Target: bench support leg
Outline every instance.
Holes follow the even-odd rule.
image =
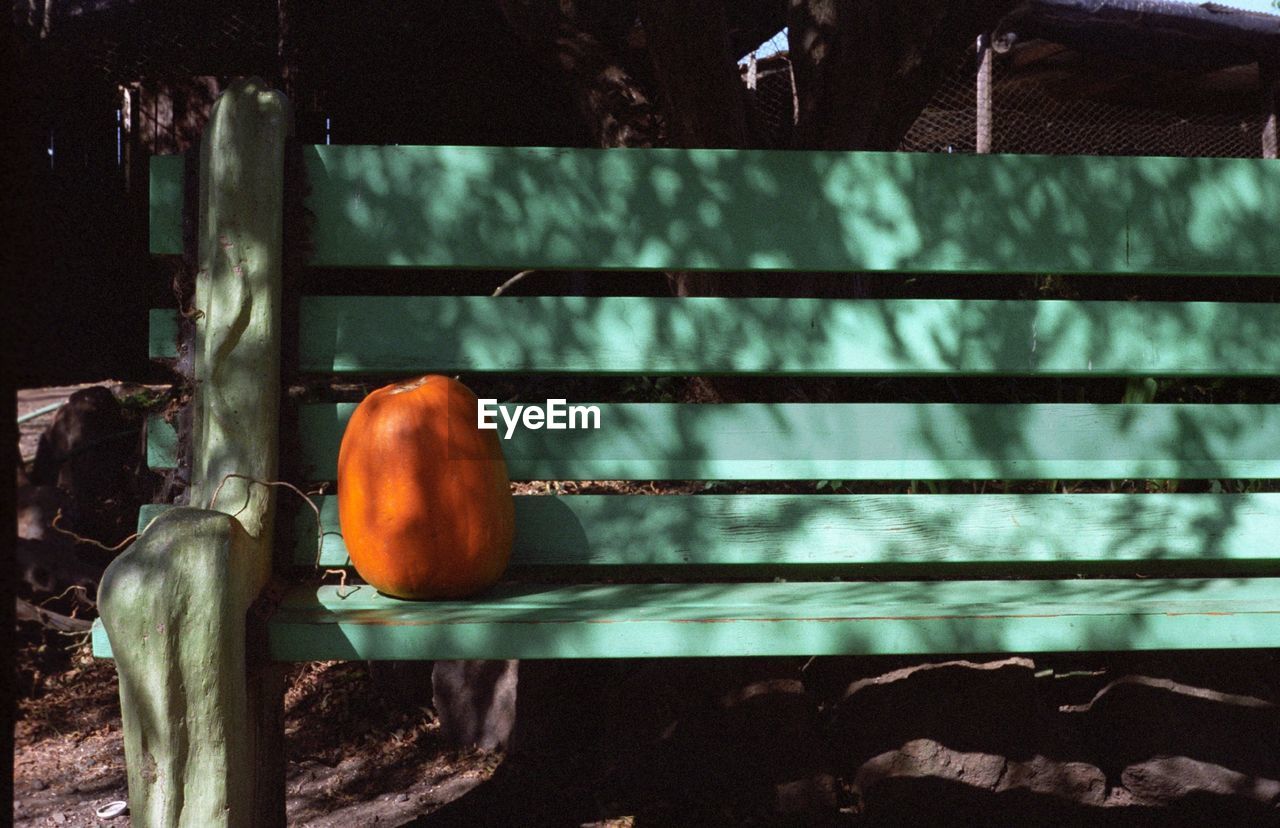
[[[269,577],[269,559],[257,553],[257,545],[235,518],[220,512],[178,507],[161,515],[136,542],[107,568],[99,593],[101,616],[115,653],[119,678],[131,816],[134,826],[241,826],[283,823],[283,768],[278,761],[262,762],[277,736],[273,732],[280,698],[279,667],[251,663],[247,656],[247,611]]]
[[[282,685],[279,668],[269,665],[262,636],[247,630],[249,607],[270,579],[274,509],[272,481],[276,476],[280,395],[280,316],[283,255],[283,174],[290,115],[287,101],[255,78],[234,83],[213,106],[201,143],[196,342],[191,504],[208,508],[166,512],[109,570],[100,590],[100,610],[118,662],[132,814],[137,826],[255,826],[284,824]]]
[[[516,724],[519,660],[435,661],[432,668],[432,701],[441,725],[441,734],[445,743],[459,747],[478,747],[484,750],[504,750],[509,747]]]

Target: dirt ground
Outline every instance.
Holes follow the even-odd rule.
[[[399,825],[454,800],[491,776],[501,757],[494,753],[449,751],[438,744],[438,725],[428,708],[384,700],[373,687],[366,666],[360,663],[311,663],[292,670],[286,702],[286,736],[288,753],[287,801],[289,824],[306,826]],[[104,821],[95,817],[95,810],[110,802],[127,799],[116,675],[112,663],[93,659],[83,647],[64,659],[48,645],[30,641],[18,652],[22,687],[15,741],[15,826],[127,826],[128,815]],[[63,661],[62,670],[51,667]]]
[[[460,751],[445,745],[425,687],[390,687],[363,663],[320,662],[290,667],[286,697],[287,813],[291,826],[666,826],[670,825],[841,826],[920,824],[957,825],[1280,825],[1280,782],[1276,773],[1278,658],[1263,654],[1112,656],[1087,659],[1072,657],[922,664],[903,659],[735,660],[730,664],[655,662],[604,669],[530,674],[532,728],[516,753]],[[16,734],[13,823],[19,826],[128,826],[129,817],[97,820],[94,810],[126,796],[117,681],[113,663],[92,658],[86,645],[68,647],[63,635],[26,629],[18,656],[21,683]],[[859,673],[836,708],[812,703]]]

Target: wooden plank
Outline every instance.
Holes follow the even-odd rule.
[[[148,358],[153,359],[173,359],[177,357],[178,313],[170,309],[151,309],[149,313],[149,327]]]
[[[1168,579],[1128,580],[644,584],[506,585],[468,602],[411,602],[383,597],[370,588],[300,587],[289,594],[270,623],[270,651],[277,660],[580,658],[972,653],[1277,647],[1280,643],[1280,578],[1219,580]]]
[[[1276,647],[1280,642],[1280,578],[1023,581],[719,583],[713,584],[505,585],[472,600],[455,602],[409,602],[381,596],[369,588],[299,587],[290,592],[270,626],[271,653],[277,660],[682,657],[749,655],[933,654]],[[109,642],[94,632],[94,655],[110,658]]]
[[[519,426],[502,446],[512,479],[874,479],[979,479],[1280,478],[1280,406],[1249,404],[1008,404],[857,403],[853,404],[601,404],[599,430],[530,430]],[[354,403],[301,405],[299,412],[301,462],[312,480],[333,480],[341,435]]]
[[[553,148],[320,146],[306,148],[316,266],[464,267],[485,268],[872,271],[985,273],[1274,274],[1280,272],[1280,235],[1274,217],[1280,214],[1280,168],[1261,159],[934,154],[654,149],[602,150]]]
[[[1280,429],[1280,409],[1271,405],[1057,405],[861,403],[857,404],[745,404],[717,405],[601,404],[601,431],[531,431],[520,428],[503,445],[512,479],[987,479],[1272,478],[1280,476],[1280,461],[1275,450]],[[337,448],[354,403],[302,405],[299,412],[303,464],[312,480],[332,480],[335,473]],[[148,420],[148,464],[153,469],[172,468],[176,457],[176,435],[170,426],[154,416]]]
[[[151,253],[181,255],[183,251],[182,212],[184,185],[184,157],[180,155],[150,156],[149,173],[149,248]]]
[[[148,415],[146,422],[147,456],[147,464],[149,468],[156,470],[172,469],[176,466],[178,453],[178,441],[176,429],[157,414]]]
[[[136,531],[140,534],[145,531],[152,521],[166,511],[174,507],[172,504],[142,504],[139,509]]]
[[[306,148],[318,266],[515,267],[871,271],[1277,274],[1280,248],[1271,217],[1280,212],[1280,172],[1260,159],[1090,157],[649,149],[619,151],[550,148],[321,146]],[[152,158],[152,253],[181,253],[181,157]]]
[[[1280,493],[1253,494],[913,495],[734,495],[662,496],[589,495],[516,497],[514,566],[633,566],[866,564],[925,565],[936,574],[938,565],[1017,564],[1033,562],[1280,561]],[[339,523],[336,496],[317,497],[324,543],[319,563],[326,567],[350,566]],[[306,567],[316,564],[315,514],[304,508],[297,519],[293,563]]]
[[[301,303],[300,368],[312,372],[558,372],[668,374],[833,374],[856,375],[1005,374],[1131,376],[1170,375],[1280,376],[1280,305],[1200,302],[1172,303],[1041,301],[762,299],[623,297],[374,297],[308,296]],[[168,326],[172,315],[156,321]]]
[[[95,658],[113,658],[114,656],[108,637],[100,619],[94,619],[91,630],[91,637],[92,653]]]

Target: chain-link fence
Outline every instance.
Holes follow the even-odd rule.
[[[1110,102],[1081,94],[1056,93],[1043,81],[1015,67],[1009,55],[996,55],[993,68],[992,143],[993,152],[1050,154],[1257,157],[1261,152],[1263,118],[1260,105],[1237,104],[1242,98],[1237,95],[1216,106],[1180,107],[1180,111]],[[949,75],[901,141],[900,150],[917,152],[975,152],[977,55],[973,52]],[[795,120],[794,95],[790,64],[784,53],[757,61],[752,108],[769,146],[785,146]],[[1133,84],[1145,83],[1140,77]]]

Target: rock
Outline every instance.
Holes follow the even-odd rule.
[[[929,818],[947,818],[952,809],[980,809],[999,793],[1004,800],[1019,799],[1013,810],[1019,817],[1041,813],[1043,797],[1059,787],[1088,800],[1101,802],[1106,793],[1106,779],[1099,769],[1083,763],[1058,763],[1044,758],[1052,712],[1039,698],[1031,659],[1008,658],[987,662],[960,660],[910,666],[850,683],[829,725],[829,745],[835,767],[870,814],[892,821],[893,814],[915,813],[927,802]]]
[[[1025,658],[1009,658],[990,662],[952,661],[911,666],[850,683],[830,722],[830,738],[841,768],[852,776],[867,759],[895,750],[914,739],[931,739],[963,754],[1032,753],[1043,736],[1046,711],[1038,699],[1033,662]]]
[[[774,814],[811,820],[834,815],[837,807],[835,776],[829,771],[818,724],[818,708],[792,666],[778,665],[783,676],[764,676],[735,688],[721,697],[720,723],[714,734],[726,752],[722,762],[723,768],[743,789],[744,798],[750,799],[755,788],[764,791]]]
[[[872,758],[859,769],[854,785],[865,793],[886,780],[897,778],[929,779],[956,783],[993,793],[1018,790],[1055,797],[1090,806],[1101,806],[1106,802],[1107,788],[1105,776],[1098,767],[1082,762],[1059,761],[1038,755],[1019,761],[998,754],[956,751],[931,739],[915,739],[897,749]]]
[[[1249,776],[1222,766],[1182,756],[1161,756],[1128,766],[1121,774],[1121,782],[1131,793],[1149,803],[1172,804],[1203,798],[1243,798],[1274,809],[1280,801],[1280,781]]]
[[[115,480],[119,466],[127,463],[136,450],[137,429],[129,427],[118,401],[108,388],[101,386],[95,386],[75,391],[57,412],[53,421],[41,436],[31,477],[37,485],[56,485],[78,497],[105,492]]]
[[[659,822],[740,822],[781,815],[815,822],[834,814],[836,803],[834,775],[828,770],[821,738],[816,700],[806,691],[799,669],[803,659],[709,659],[705,660],[661,660],[628,665],[625,676],[610,697],[606,734],[602,738],[604,758],[614,768],[611,791],[623,802],[666,803],[647,817]]]
[[[825,814],[833,813],[837,807],[837,783],[835,777],[827,773],[818,773],[811,777],[775,784],[774,812],[786,816],[801,816],[812,818]]]
[[[1276,821],[1280,792],[1280,760],[1275,749],[1280,728],[1280,713],[1270,698],[1216,690],[1166,678],[1130,674],[1101,686],[1084,703],[1048,704],[1045,696],[1062,688],[1037,689],[1030,660],[1010,659],[982,664],[955,662],[906,668],[852,683],[832,722],[833,749],[870,823],[894,822],[911,813],[913,821],[984,822],[997,812],[1004,823],[1092,823],[1105,819],[1113,823],[1268,824]],[[1224,677],[1223,686],[1240,686],[1240,678]]]
[[[1280,780],[1280,753],[1276,750],[1280,737],[1280,708],[1268,699],[1210,689],[1164,678],[1129,674],[1105,685],[1087,704],[1062,706],[1062,717],[1090,753],[1113,775],[1129,767],[1145,767],[1149,761],[1161,757],[1188,757],[1206,769],[1216,766],[1259,780]],[[1218,783],[1206,780],[1202,783],[1211,787]]]
[[[51,526],[60,512],[64,515],[58,525],[65,527],[70,518],[71,501],[67,495],[54,485],[24,485],[17,489],[16,497],[18,537],[31,540],[54,540],[67,545],[73,542],[69,537],[56,532]]]
[[[25,593],[37,599],[58,596],[73,585],[83,587],[85,597],[93,597],[102,573],[102,568],[84,561],[66,544],[53,540],[31,540],[20,537],[15,548],[15,562],[19,579]]]
[[[149,473],[142,469],[139,425],[128,418],[110,390],[100,385],[73,392],[41,436],[31,474],[31,482],[39,487],[55,486],[67,496],[75,513],[75,521],[64,520],[63,525],[86,537],[111,545],[132,532],[138,504],[141,500],[139,473],[148,478]]]

